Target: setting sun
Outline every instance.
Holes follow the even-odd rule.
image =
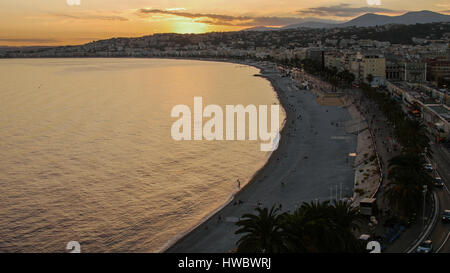
[[[192,33],[194,34],[203,33],[209,31],[209,27],[207,24],[201,23],[193,22],[189,20],[179,20],[181,21],[176,21],[171,24],[171,32],[182,34],[188,34]]]

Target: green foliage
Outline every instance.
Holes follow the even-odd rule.
[[[337,68],[333,67],[332,68],[324,67],[319,61],[309,59],[305,59],[300,61],[293,59],[290,64],[295,67],[300,67],[304,69],[308,73],[319,77],[323,80],[331,84],[334,88],[341,87],[347,87],[351,85],[355,81],[355,77],[350,71],[346,70],[338,72]]]
[[[285,249],[282,238],[282,227],[281,229],[282,219],[285,215],[281,214],[280,216],[278,213],[280,209],[273,207],[269,210],[266,208],[255,208],[259,215],[247,214],[242,216],[243,220],[241,220],[236,224],[241,227],[234,234],[245,234],[238,242],[238,251],[242,253],[277,253],[284,252]]]
[[[403,154],[393,158],[389,162],[389,172],[390,186],[386,193],[386,197],[390,205],[403,214],[407,215],[411,215],[419,210],[422,198],[422,191],[424,185],[431,187],[432,183],[432,179],[426,172],[424,168],[425,160],[419,154]]]
[[[291,214],[287,213],[282,214],[278,214],[278,210],[273,207],[272,210],[256,208],[257,215],[249,214],[245,214],[237,224],[240,228],[235,234],[245,234],[238,242],[238,252],[243,253],[335,253],[339,252],[356,253],[364,252],[364,248],[356,238],[352,232],[356,229],[358,229],[362,219],[356,208],[351,207],[351,202],[339,201],[332,204],[328,202],[319,202],[304,203],[301,207]]]
[[[400,105],[387,94],[370,87],[366,84],[362,84],[361,87],[366,97],[376,103],[388,121],[394,128],[394,133],[396,138],[403,148],[401,155],[392,158],[389,162],[389,176],[390,183],[384,197],[388,202],[398,213],[406,215],[411,215],[419,210],[422,198],[422,190],[424,185],[431,186],[432,184],[431,178],[424,168],[425,160],[424,153],[428,152],[431,157],[430,140],[427,134],[427,130],[421,121],[410,119],[402,110]]]
[[[375,102],[388,120],[390,124],[394,127],[395,136],[402,146],[405,153],[412,153],[419,154],[430,150],[430,140],[427,134],[427,130],[423,123],[419,121],[410,119],[402,110],[401,107],[390,95],[373,88],[366,84],[362,83],[360,86],[365,96]]]

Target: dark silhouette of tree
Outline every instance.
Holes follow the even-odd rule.
[[[424,168],[426,162],[423,157],[418,154],[411,153],[409,154],[403,154],[392,158],[389,162],[389,172],[388,176],[390,180],[390,185],[386,193],[386,197],[390,205],[396,209],[400,213],[408,216],[418,211],[420,207],[422,198],[422,190],[424,185],[431,186],[433,181]]]
[[[257,209],[258,215],[247,214],[243,216],[246,220],[239,221],[237,225],[241,227],[235,234],[245,234],[238,242],[238,252],[248,252],[263,253],[274,252],[303,253],[334,253],[341,252],[358,253],[365,251],[360,241],[356,239],[353,233],[354,229],[359,229],[359,224],[362,219],[356,208],[352,207],[350,202],[341,201],[331,204],[328,201],[324,202],[319,202],[303,203],[302,206],[291,214],[286,213],[281,215],[276,214],[277,210],[273,208],[270,211],[266,209]]]
[[[279,209],[274,206],[269,210],[266,208],[256,208],[258,215],[248,214],[242,215],[242,220],[238,221],[237,225],[241,227],[234,234],[244,234],[238,242],[238,252],[243,253],[279,253],[284,251],[284,247],[282,239],[282,234],[281,223],[284,216],[283,214],[279,214]]]
[[[367,81],[369,85],[371,85],[374,79],[373,75],[372,74],[368,74],[366,78]]]

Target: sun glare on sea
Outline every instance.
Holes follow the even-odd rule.
[[[208,25],[203,23],[199,23],[190,21],[181,21],[177,22],[173,22],[172,25],[172,32],[181,34],[196,33],[204,33],[208,31]]]

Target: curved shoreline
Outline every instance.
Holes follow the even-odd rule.
[[[302,98],[309,101],[307,105],[315,98],[310,91],[300,91],[294,87],[292,79],[281,77],[279,72],[274,69],[275,64],[215,59],[199,59],[192,60],[226,62],[255,67],[260,70],[260,75],[270,82],[285,113],[285,120],[280,133],[281,137],[279,148],[271,154],[265,164],[255,173],[247,184],[237,192],[224,204],[205,217],[195,226],[171,240],[161,248],[160,252],[198,252],[202,253],[211,252],[229,252],[231,246],[230,242],[234,240],[234,229],[231,234],[229,230],[235,227],[234,223],[242,214],[234,214],[242,207],[247,206],[246,211],[259,205],[272,206],[272,203],[265,204],[259,200],[275,199],[277,203],[286,202],[282,205],[290,209],[294,209],[299,206],[301,202],[296,203],[296,199],[304,201],[319,199],[324,199],[322,186],[319,192],[323,195],[318,198],[311,198],[307,200],[303,198],[294,196],[290,193],[288,198],[269,196],[264,198],[269,191],[258,185],[271,176],[276,176],[269,183],[272,191],[279,193],[277,187],[284,189],[293,186],[295,193],[306,193],[307,197],[315,194],[306,192],[303,184],[300,188],[295,186],[297,175],[297,168],[301,169],[308,159],[308,155],[303,157],[294,152],[304,150],[302,139],[294,132],[307,128],[302,123],[303,117],[299,120],[297,115],[301,112],[300,116],[305,115],[303,111],[308,112],[308,107],[302,108]],[[334,109],[336,116],[331,115],[331,119],[344,116],[342,111],[336,107],[332,108],[315,105],[311,112],[315,112],[317,107],[327,111]],[[354,172],[349,164],[350,171],[346,170],[340,181],[343,182],[350,178],[348,185],[353,185]],[[336,133],[335,129],[322,129],[324,130],[312,129],[307,140],[318,138],[319,131]],[[342,150],[341,144],[336,144],[332,149],[331,155]],[[327,176],[335,178],[336,174],[342,173],[341,166]],[[327,163],[318,152],[319,160],[312,169],[316,168],[319,163]],[[323,122],[316,124],[311,120],[311,128],[324,126]],[[344,150],[350,145],[345,146],[342,156],[347,155],[349,151]],[[247,200],[258,201],[248,205]],[[300,99],[295,103],[290,97]],[[214,247],[209,242],[215,242],[218,246]],[[329,192],[328,185],[325,180],[326,191]],[[314,120],[316,112],[310,115]],[[313,149],[323,149],[324,145]],[[282,160],[289,157],[292,161]],[[327,142],[324,137],[320,142]],[[297,141],[291,142],[292,137]],[[355,140],[352,146],[356,147]],[[274,183],[276,179],[280,184]],[[216,228],[212,232],[211,227]],[[331,161],[335,160],[331,156]],[[314,184],[310,187],[318,186]]]
[[[356,147],[355,143],[344,143],[330,142],[330,136],[344,134],[345,129],[332,125],[337,122],[341,123],[341,119],[348,119],[348,114],[345,110],[334,107],[318,106],[311,91],[300,91],[294,86],[294,82],[289,78],[281,76],[273,63],[222,59],[186,58],[154,58],[158,59],[168,59],[224,62],[254,67],[260,70],[260,75],[270,82],[285,113],[285,120],[280,133],[281,137],[279,147],[277,151],[272,152],[265,163],[240,190],[233,194],[229,200],[206,216],[201,219],[195,226],[169,240],[159,251],[176,252],[228,252],[234,248],[236,239],[234,232],[237,228],[234,222],[245,213],[252,212],[256,206],[271,206],[275,204],[283,205],[283,211],[288,211],[297,208],[302,202],[319,199],[330,199],[329,186],[340,182],[345,183],[350,177],[350,185],[353,185],[354,171],[350,168],[343,168],[346,157]]]
[[[232,193],[227,201],[207,215],[205,216],[196,224],[190,228],[171,239],[156,252],[161,253],[165,252],[169,249],[176,244],[186,236],[210,219],[216,215],[232,202],[239,193],[252,184],[252,183],[260,172],[266,167],[270,160],[273,156],[275,151],[269,154],[265,162],[260,169],[253,174],[249,180],[244,186],[237,190]],[[270,82],[274,92],[275,92],[277,99],[285,114],[285,117],[282,124],[280,128],[280,142],[283,137],[283,131],[285,127],[287,118],[287,112],[282,103],[279,94],[271,81],[268,76],[264,75],[262,67],[246,62],[241,62],[229,60],[203,59],[183,59],[184,60],[209,61],[210,62],[223,62],[242,65],[253,67],[259,69],[259,74],[258,76],[263,78]],[[179,59],[177,58],[168,58],[171,59]]]

